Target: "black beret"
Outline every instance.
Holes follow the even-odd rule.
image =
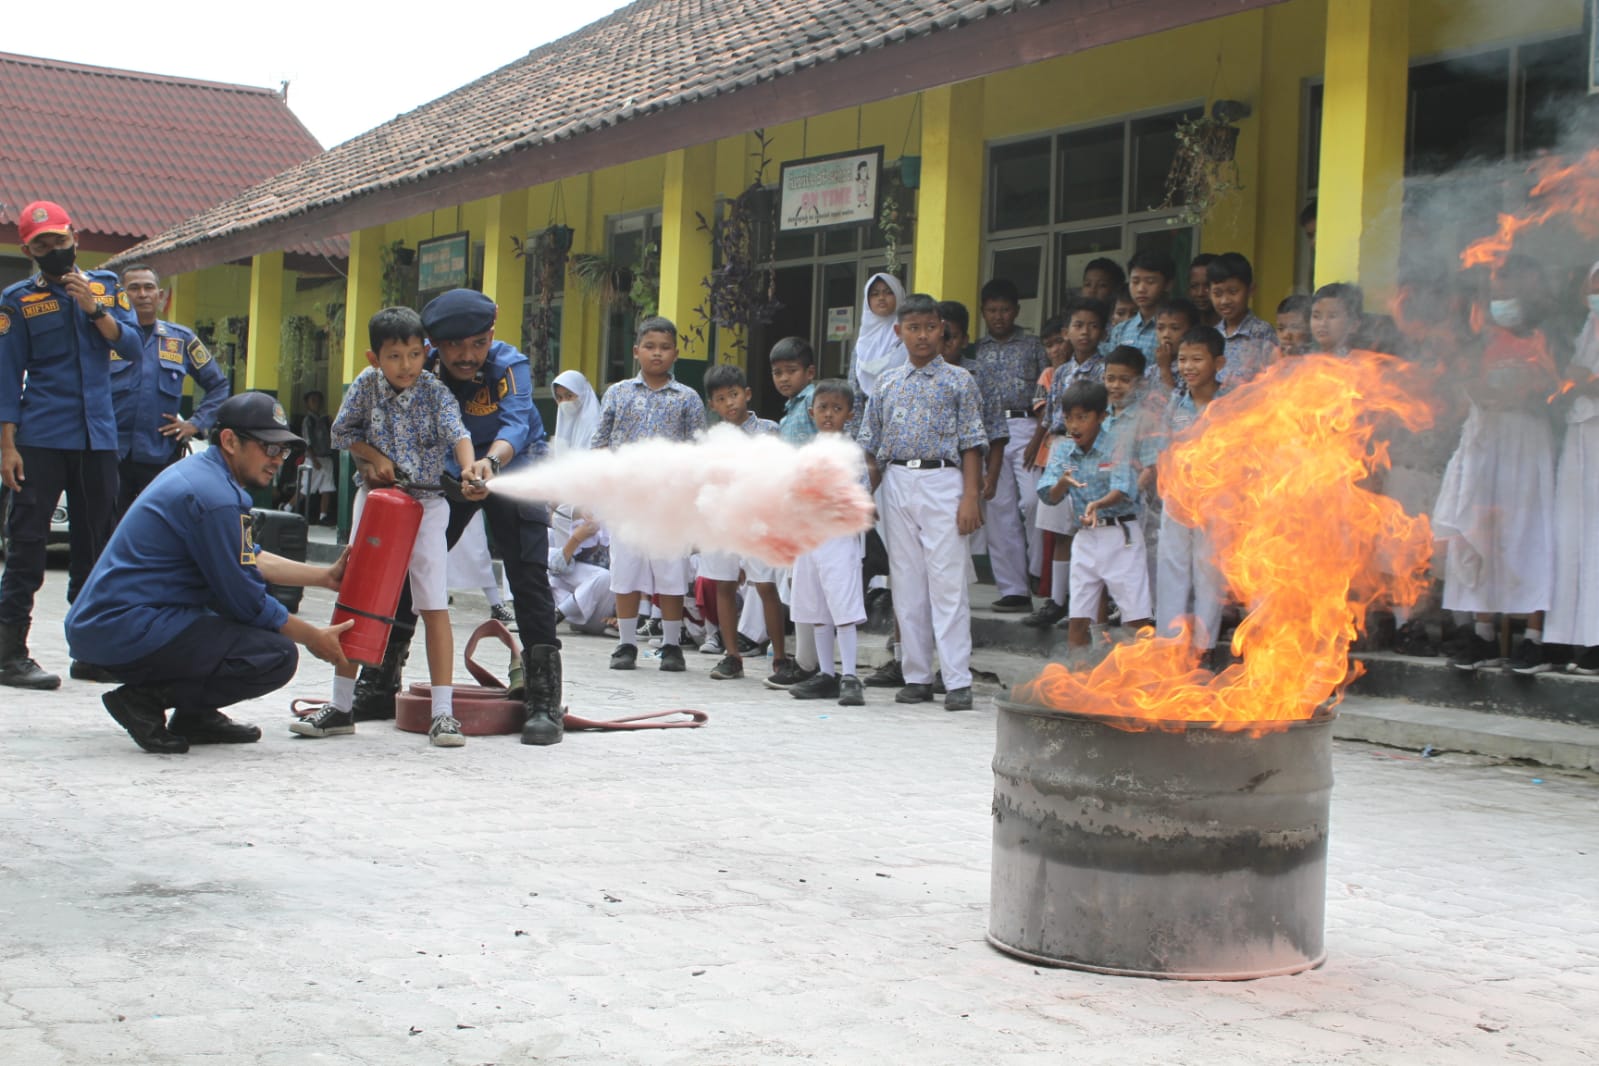
[[[497,310],[494,301],[484,294],[474,290],[459,288],[446,292],[430,301],[422,310],[422,320],[429,339],[435,342],[461,339],[486,332],[494,326]]]

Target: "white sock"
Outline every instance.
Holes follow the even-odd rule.
[[[1525,639],[1536,645],[1541,645],[1543,642],[1543,633],[1541,628],[1535,629],[1530,627],[1525,629],[1524,633]]]
[[[840,659],[840,673],[844,676],[854,676],[857,671],[858,629],[855,625],[837,626],[836,635]]]
[[[683,626],[681,619],[675,621],[662,619],[662,647],[676,646],[680,644]]]
[[[795,623],[795,648],[792,656],[801,668],[807,670],[815,670],[819,668],[819,662],[813,625],[804,623]]]
[[[504,603],[504,599],[499,588],[493,584],[489,586],[484,586],[481,590],[491,608],[500,606]]]
[[[813,631],[819,672],[826,676],[834,676],[834,643],[835,627],[830,624],[814,624]]]
[[[1067,602],[1069,586],[1070,561],[1052,561],[1051,599],[1057,606],[1064,606]]]
[[[453,685],[432,685],[430,689],[431,697],[431,714],[434,719],[451,715],[453,710]]]
[[[638,622],[636,618],[618,618],[618,625],[620,644],[637,646],[637,628]]]
[[[1477,622],[1473,625],[1476,637],[1483,640],[1495,640],[1495,630],[1492,622]]]
[[[344,677],[335,675],[333,682],[333,689],[330,704],[337,709],[346,711],[351,710],[356,683],[356,677]]]

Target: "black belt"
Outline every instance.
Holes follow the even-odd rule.
[[[1006,409],[1003,414],[1007,418],[1033,418],[1033,412],[1028,409]]]
[[[959,465],[956,460],[932,459],[890,459],[889,464],[900,465],[912,470],[925,469],[953,468]]]
[[[1137,519],[1136,513],[1127,515],[1105,516],[1097,515],[1092,525],[1093,529],[1115,525],[1126,526]]]

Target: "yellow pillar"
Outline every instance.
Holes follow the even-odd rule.
[[[528,230],[528,190],[522,189],[492,197],[487,202],[483,275],[483,290],[499,307],[494,337],[520,350],[523,343],[523,307],[526,261],[516,256],[516,248],[526,239]]]
[[[1328,7],[1315,275],[1316,285],[1339,281],[1359,281],[1377,307],[1396,290],[1402,210],[1409,54],[1409,0],[1329,0]]]
[[[384,242],[384,227],[378,226],[351,233],[344,315],[344,344],[336,391],[330,396],[329,409],[336,409],[338,396],[342,396],[342,390],[368,365],[365,356],[369,346],[367,326],[370,319],[382,306],[382,265],[380,252]]]
[[[193,328],[199,307],[199,292],[200,274],[196,272],[189,272],[162,279],[162,284],[167,288],[169,295],[169,304],[160,317],[173,322]]]
[[[917,199],[912,287],[939,299],[958,300],[975,310],[979,286],[983,191],[983,83],[979,80],[926,90],[922,93],[921,178]]]
[[[278,386],[283,314],[284,260],[282,251],[257,255],[252,260],[250,286],[248,337],[246,343],[247,355],[244,380],[241,391],[259,389],[275,392]]]
[[[680,330],[682,354],[689,359],[706,360],[709,356],[704,344],[690,340],[685,334],[701,322],[695,310],[702,305],[705,291],[703,281],[711,271],[712,253],[709,237],[699,230],[699,214],[708,219],[714,218],[716,145],[712,143],[669,152],[666,156],[662,209],[662,235],[660,251],[660,314],[672,320]]]

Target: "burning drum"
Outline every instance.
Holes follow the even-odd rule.
[[[1266,731],[1219,729],[1209,723],[1147,723],[1076,714],[1002,701],[999,706],[996,752],[990,942],[1007,952],[1035,962],[1114,974],[1185,979],[1245,979],[1294,973],[1320,965],[1325,957],[1323,942],[1328,814],[1331,785],[1331,711],[1285,723],[1268,723]]]

